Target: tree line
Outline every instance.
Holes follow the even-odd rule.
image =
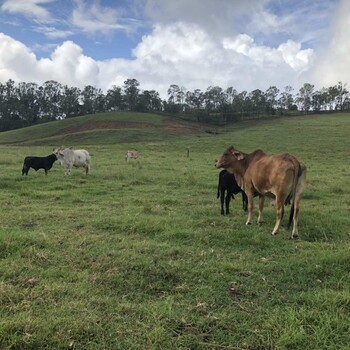
[[[159,112],[190,115],[199,120],[211,121],[220,119],[225,122],[240,119],[279,115],[287,115],[294,112],[314,112],[340,110],[338,111],[350,110],[350,96],[345,84],[341,82],[333,86],[316,90],[313,84],[305,83],[295,94],[291,86],[286,86],[282,92],[275,86],[270,87],[265,91],[257,89],[250,92],[244,91],[239,92],[232,87],[225,89],[218,86],[209,86],[205,92],[198,89],[189,92],[185,88],[174,84],[170,86],[167,92],[168,98],[163,100],[156,90],[143,90],[139,89],[140,83],[135,79],[127,79],[122,86],[113,86],[104,93],[101,89],[88,85],[81,89],[61,84],[55,81],[48,81],[41,85],[23,82],[16,83],[11,79],[4,83],[0,83],[0,131],[8,130],[23,127],[54,120],[101,112],[114,111]]]

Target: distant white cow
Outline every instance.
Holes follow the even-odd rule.
[[[125,160],[134,159],[140,158],[139,157],[140,155],[138,151],[132,150],[128,150],[125,155]]]
[[[71,148],[67,148],[63,149],[59,148],[55,149],[53,153],[57,156],[57,158],[64,167],[65,169],[65,175],[70,175],[71,170],[73,166],[76,167],[82,167],[86,170],[86,175],[88,175],[90,170],[90,160],[91,158],[88,151],[83,149],[78,150],[74,150]]]

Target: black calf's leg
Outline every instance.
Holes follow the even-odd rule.
[[[244,191],[242,191],[242,207],[244,211],[247,211],[248,201],[247,195],[246,195]]]
[[[220,197],[221,211],[221,215],[224,215],[225,214],[224,209],[225,192],[225,190],[221,189],[220,189]]]
[[[233,195],[233,193],[231,191],[227,190],[225,201],[226,209],[226,214],[229,214],[229,207],[231,199]]]
[[[22,169],[22,177],[24,174],[28,175],[29,167],[28,167],[24,165]]]

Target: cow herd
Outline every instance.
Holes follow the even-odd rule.
[[[294,156],[287,153],[275,155],[268,155],[259,149],[249,153],[244,153],[231,145],[215,163],[215,167],[225,169],[220,172],[217,193],[221,203],[221,215],[228,214],[230,201],[234,194],[242,193],[242,208],[248,212],[246,224],[252,224],[253,197],[259,196],[258,217],[258,224],[263,223],[262,214],[264,206],[265,197],[270,197],[275,199],[277,215],[276,222],[271,235],[277,234],[283,217],[285,204],[291,203],[291,209],[288,227],[293,223],[291,239],[297,238],[298,234],[299,203],[306,184],[306,167]],[[83,167],[87,176],[90,172],[91,160],[89,152],[83,149],[76,150],[72,148],[61,148],[54,149],[52,153],[46,157],[27,156],[24,160],[22,175],[27,174],[31,167],[35,170],[44,169],[46,175],[57,159],[65,169],[65,175],[70,175],[72,167]],[[139,152],[128,150],[125,155],[125,160],[136,159],[140,156]]]
[[[253,196],[259,196],[259,205],[258,224],[263,223],[262,214],[264,206],[265,196],[275,198],[277,217],[275,225],[271,235],[277,234],[284,214],[284,205],[291,201],[291,209],[288,227],[293,221],[293,226],[291,238],[295,239],[298,235],[299,203],[303,192],[306,186],[306,168],[295,156],[286,153],[275,155],[268,155],[261,150],[256,150],[250,153],[243,153],[231,145],[216,162],[216,168],[223,168],[234,175],[237,184],[247,196],[247,202],[248,216],[246,224],[251,224],[252,220],[253,200]]]
[[[89,152],[83,149],[77,150],[70,148],[58,148],[53,150],[51,154],[45,157],[29,156],[25,157],[24,162],[22,169],[22,175],[27,175],[31,167],[36,171],[40,169],[44,169],[46,175],[52,167],[54,162],[58,160],[65,169],[65,175],[70,175],[71,169],[74,167],[84,167],[86,174],[89,174],[90,168],[90,160],[91,158]]]

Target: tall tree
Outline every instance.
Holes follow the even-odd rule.
[[[134,111],[136,110],[139,94],[139,82],[135,79],[127,79],[124,83],[124,88],[123,86],[125,101],[127,110]]]
[[[205,106],[208,112],[218,111],[222,112],[224,110],[225,100],[225,96],[221,87],[217,86],[209,86],[207,90],[204,95],[204,100]]]
[[[266,112],[269,114],[275,114],[276,109],[277,105],[277,97],[280,91],[279,90],[276,86],[270,86],[265,92],[266,108]]]
[[[252,92],[248,94],[248,99],[249,99],[251,103],[250,104],[251,110],[250,112],[255,114],[258,116],[265,113],[266,109],[266,95],[259,89],[257,89],[252,91]],[[248,102],[247,100],[246,103]]]
[[[80,100],[81,91],[79,88],[75,87],[70,87],[66,85],[64,85],[62,90],[61,105],[61,110],[63,115],[68,118],[71,117],[77,116],[81,114],[82,114]]]
[[[44,82],[43,86],[39,87],[40,97],[40,105],[41,115],[43,119],[48,120],[53,120],[57,118],[55,117],[61,116],[62,112],[61,108],[62,98],[62,85],[55,81],[51,80]]]
[[[312,96],[314,92],[314,85],[313,85],[309,83],[304,83],[303,87],[299,89],[299,93],[297,95],[296,101],[298,102],[302,111],[307,112],[309,111],[312,105]]]
[[[168,98],[166,106],[166,110],[169,112],[173,113],[177,113],[181,111],[181,106],[179,103],[179,96],[181,96],[181,90],[179,86],[175,84],[173,84],[168,88],[167,95],[168,93]]]
[[[191,110],[195,110],[193,109],[199,110],[203,108],[203,103],[204,97],[202,91],[199,89],[195,89],[193,92],[189,91],[186,92],[185,103],[189,106]]]
[[[106,106],[107,110],[111,110],[116,111],[124,109],[124,102],[123,95],[121,87],[118,87],[114,85],[113,84],[112,88],[107,91],[106,98]]]
[[[22,121],[24,126],[30,125],[38,123],[41,119],[40,112],[40,99],[38,93],[38,85],[35,83],[31,83],[21,82],[17,85],[18,107],[18,114]]]
[[[278,100],[278,104],[280,111],[281,114],[283,114],[283,110],[286,111],[288,111],[292,109],[293,108],[294,100],[292,92],[293,92],[293,87],[292,87],[288,85],[288,86],[285,87],[283,93],[282,91],[281,96]]]

